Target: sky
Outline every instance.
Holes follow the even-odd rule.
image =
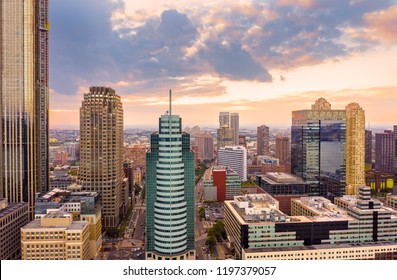
[[[240,114],[240,127],[257,126],[264,124],[272,126],[291,124],[291,111],[307,109],[320,97],[326,98],[331,104],[333,109],[342,109],[351,102],[358,102],[365,111],[367,125],[374,126],[397,124],[397,0],[245,0],[166,0],[162,1],[154,0],[51,0],[49,9],[50,25],[50,128],[79,128],[79,111],[84,93],[88,92],[90,86],[110,86],[122,97],[125,127],[157,127],[158,117],[168,109],[168,90],[173,90],[173,113],[181,115],[184,126],[218,126],[218,113],[222,111],[236,112]]]

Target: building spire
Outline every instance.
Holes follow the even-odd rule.
[[[169,114],[171,117],[172,113],[172,92],[170,88],[169,93]]]

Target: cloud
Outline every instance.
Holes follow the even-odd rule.
[[[369,13],[364,16],[364,19],[367,24],[370,31],[372,35],[376,34],[379,39],[385,41],[390,44],[397,43],[397,4],[396,6],[392,6],[384,10],[375,12]]]
[[[354,1],[338,0],[260,1],[194,1],[190,6],[188,1],[156,2],[155,6],[143,5],[131,12],[127,10],[130,1],[98,0],[75,0],[63,1],[57,0],[50,5],[51,30],[50,35],[50,52],[51,86],[58,95],[75,95],[90,85],[113,85],[121,96],[141,98],[152,98],[172,87],[191,97],[224,95],[227,90],[222,82],[226,80],[237,81],[272,82],[271,72],[283,69],[291,70],[298,67],[318,64],[331,60],[345,59],[354,53],[370,50],[379,44],[379,36],[389,43],[396,43],[395,20],[396,8],[386,0],[360,0]],[[217,80],[199,84],[198,77],[212,77]],[[371,35],[360,35],[360,30],[372,29]]]

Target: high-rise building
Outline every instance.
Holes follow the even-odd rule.
[[[395,177],[395,181],[397,181],[397,125],[394,125],[393,128],[393,134],[394,138],[393,136],[394,144],[394,169]]]
[[[202,161],[205,160],[212,160],[214,157],[214,143],[212,135],[207,133],[208,134],[199,134],[195,136],[195,143],[198,147],[198,159]]]
[[[365,130],[365,160],[366,170],[368,170],[372,169],[372,131],[369,130]]]
[[[292,111],[291,147],[291,157],[292,173],[301,177],[312,186],[311,195],[334,196],[340,196],[345,194],[346,170],[346,110],[332,110],[330,104],[323,98],[319,98],[310,110]]]
[[[2,123],[2,127],[0,135],[0,197],[6,197],[10,203],[27,202],[29,207],[29,216],[31,220],[34,215],[34,197],[36,192],[45,193],[49,188],[48,123],[48,12],[48,0],[19,0],[17,1],[1,1],[0,7],[1,23],[0,67],[1,71],[0,85],[1,89],[0,100],[0,108]]]
[[[133,165],[132,161],[128,160],[124,160],[123,164],[124,176],[124,177],[128,179],[128,196],[131,197],[131,201],[133,201],[135,191],[134,186],[134,178],[133,169]]]
[[[229,112],[220,112],[219,115],[219,128],[223,128],[225,125],[229,128],[230,127],[229,116]]]
[[[123,170],[123,113],[122,104],[120,98],[111,87],[90,87],[90,92],[84,94],[84,98],[80,111],[80,147],[81,151],[80,160],[80,169],[78,181],[84,191],[96,192],[101,195],[102,203],[102,208],[103,226],[105,230],[117,227],[121,219],[122,213],[121,209],[123,201],[122,194],[122,186],[124,177]]]
[[[278,158],[279,159],[281,163],[285,163],[289,161],[290,156],[289,155],[289,138],[287,137],[278,136],[277,138],[276,136],[276,158]]]
[[[365,111],[356,103],[351,103],[346,106],[346,194],[353,195],[357,195],[360,186],[365,186],[365,115]]]
[[[194,126],[191,130],[191,135],[194,136],[201,133],[201,130],[199,126]]]
[[[229,146],[233,146],[234,144],[234,130],[224,125],[225,126],[217,130],[217,149],[224,148],[222,147]]]
[[[190,135],[182,132],[182,118],[178,115],[172,115],[171,101],[168,113],[161,116],[159,122],[159,132],[151,134],[151,144],[146,161],[147,166],[146,187],[146,254],[146,259],[165,260],[190,260],[195,259],[195,241],[194,237],[195,233],[194,206],[194,154],[190,149]]]
[[[257,155],[264,155],[269,156],[269,127],[265,125],[263,125],[258,127],[257,128]]]
[[[387,173],[394,173],[393,165],[395,153],[395,147],[393,131],[389,130],[385,130],[384,133],[375,133],[375,170]]]
[[[237,113],[231,113],[230,116],[230,129],[231,127],[234,131],[234,136],[233,145],[239,145],[239,114]]]
[[[17,260],[21,258],[21,233],[20,229],[28,223],[28,207],[27,203],[22,202],[18,203],[8,203],[6,199],[0,199],[0,260]]]
[[[228,167],[237,172],[241,181],[247,181],[247,148],[240,146],[226,146],[218,150],[218,165]]]

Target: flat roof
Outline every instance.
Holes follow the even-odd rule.
[[[397,246],[397,242],[370,242],[366,243],[355,243],[333,244],[324,244],[305,246],[296,246],[276,247],[272,247],[254,248],[242,249],[247,253],[262,253],[279,252],[294,251],[313,250],[336,249],[340,249],[347,248],[345,249],[354,248],[360,248],[384,246]]]
[[[259,175],[262,179],[263,180],[272,185],[289,184],[297,184],[308,185],[301,178],[290,174],[279,172],[281,173],[275,172],[270,172],[263,175]]]
[[[26,215],[28,214],[28,210],[27,203],[23,202],[19,202],[21,203],[8,203],[7,207],[2,209],[0,209],[0,219],[14,212],[15,211],[19,210],[21,208],[26,207]],[[6,199],[1,199],[0,201],[4,201]]]

